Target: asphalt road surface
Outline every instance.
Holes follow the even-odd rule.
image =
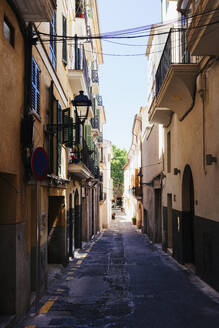
[[[50,280],[47,293],[40,301],[40,314],[34,316],[34,308],[29,312],[26,317],[18,323],[16,327],[53,327],[72,328],[76,327],[85,328],[91,327],[116,328],[136,327],[147,328],[219,328],[219,294],[213,290],[199,279],[192,273],[175,262],[171,257],[152,245],[148,240],[146,236],[137,231],[127,218],[120,216],[112,223],[111,228],[107,230],[85,248],[77,253],[75,258],[70,264],[55,275],[54,279]]]

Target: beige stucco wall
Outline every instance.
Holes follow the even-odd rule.
[[[167,131],[171,130],[171,152],[172,158],[171,169],[171,173],[166,173],[167,159],[165,155],[165,173],[167,177],[163,181],[163,204],[167,206],[166,193],[171,193],[176,196],[176,200],[173,204],[173,209],[182,210],[182,199],[181,192],[184,167],[188,164],[191,168],[193,176],[195,199],[195,215],[217,221],[219,221],[219,166],[218,161],[210,166],[203,166],[203,155],[211,154],[219,159],[219,129],[218,131],[219,121],[218,109],[219,99],[218,87],[219,81],[219,65],[217,62],[206,72],[206,85],[204,113],[204,128],[203,125],[203,103],[199,94],[196,95],[195,105],[193,109],[181,123],[175,114],[173,117],[172,122],[169,128],[165,130],[165,138]],[[173,167],[180,169],[180,174],[175,176],[173,174]],[[205,137],[205,154],[203,152],[203,130]],[[166,141],[165,148],[166,150]]]

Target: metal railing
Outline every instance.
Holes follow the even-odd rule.
[[[99,131],[100,127],[100,122],[99,117],[95,117],[91,119],[91,125],[93,129],[98,129]]]
[[[98,70],[92,70],[92,82],[95,83],[99,83]]]
[[[95,150],[91,150],[88,146],[84,138],[80,137],[77,142],[75,140],[72,150],[71,159],[69,160],[69,164],[79,164],[81,161],[87,167],[94,176],[95,178],[99,179],[100,177],[100,172],[99,167],[97,164],[97,160]]]
[[[71,70],[79,70],[83,71],[87,89],[88,93],[90,93],[90,79],[88,69],[85,52],[84,47],[83,45],[70,45],[69,47],[68,54],[69,58],[68,59],[68,68]]]
[[[98,140],[98,143],[102,143],[103,141],[103,132],[100,132],[97,140]]]
[[[186,48],[186,30],[182,29],[176,29],[172,28],[169,32],[162,55],[160,61],[156,74],[156,96],[158,95],[167,74],[172,63],[173,64],[186,64],[197,63],[197,58],[190,55]]]
[[[98,107],[99,106],[103,106],[103,100],[102,96],[98,95],[96,96],[97,102]]]

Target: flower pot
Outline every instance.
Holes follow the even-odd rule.
[[[135,225],[136,225],[136,217],[133,217],[132,220],[132,224]]]

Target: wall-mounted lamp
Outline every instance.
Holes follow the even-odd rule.
[[[216,163],[217,162],[217,158],[213,156],[211,155],[213,154],[207,154],[206,157],[206,164],[208,165],[212,165],[212,163]]]
[[[174,173],[173,171],[174,175],[178,175],[180,173],[180,169],[176,168],[174,168]]]

